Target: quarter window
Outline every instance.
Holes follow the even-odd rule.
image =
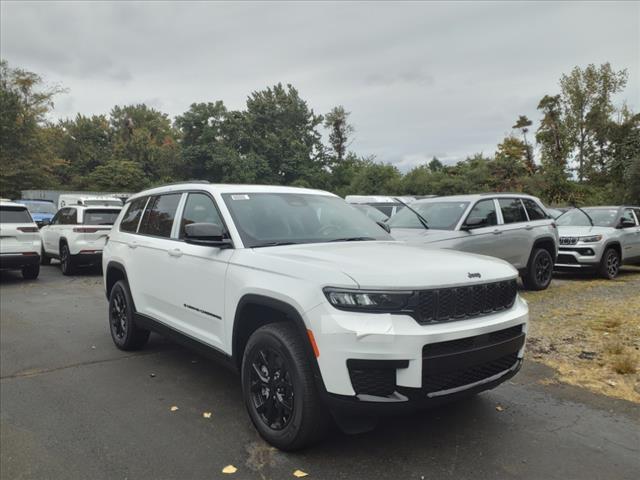
[[[161,237],[170,238],[174,219],[178,204],[182,194],[169,194],[157,196],[151,198],[145,211],[142,220],[139,230],[139,233]]]
[[[181,222],[179,237],[184,239],[185,231],[185,226],[194,223],[211,223],[222,227],[223,223],[217,210],[212,200],[208,195],[201,193],[189,193]]]
[[[139,221],[147,201],[147,197],[143,197],[134,200],[130,202],[126,213],[120,223],[120,230],[126,232],[135,233],[138,227]]]
[[[514,199],[498,199],[499,203],[502,213],[505,224],[524,222],[528,221],[525,210],[520,200],[516,198]]]
[[[524,204],[529,217],[529,220],[533,221],[538,220],[542,220],[547,218],[547,216],[540,206],[534,201],[530,199],[522,199],[523,204]]]
[[[486,220],[481,226],[490,226],[497,225],[497,217],[494,200],[492,199],[487,199],[477,202],[476,204],[468,215],[467,220],[472,219],[480,218]]]
[[[76,208],[70,208],[67,216],[66,223],[70,225],[74,225],[78,224],[78,212]]]

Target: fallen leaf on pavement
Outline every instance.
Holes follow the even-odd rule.
[[[171,406],[170,409],[171,412],[174,412],[180,409],[178,407],[174,405],[175,406]]]
[[[212,415],[211,412],[203,412],[202,416],[207,419],[211,418]]]
[[[300,470],[297,470],[293,472],[293,475],[298,478],[300,478],[308,476],[309,475],[305,472]]]
[[[222,473],[229,474],[231,474],[236,473],[237,469],[236,467],[232,465],[228,465],[222,469]]]
[[[497,411],[500,412],[504,411],[504,407],[500,405],[497,405],[496,408]]]

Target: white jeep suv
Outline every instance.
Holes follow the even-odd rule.
[[[78,206],[61,208],[52,219],[50,223],[46,222],[41,231],[43,245],[41,259],[42,265],[48,265],[53,257],[60,260],[62,274],[71,276],[79,266],[101,265],[102,251],[108,235],[116,218],[121,211],[121,207],[107,206]]]
[[[143,347],[152,329],[205,351],[219,354],[240,373],[244,399],[251,420],[264,438],[278,448],[290,450],[306,446],[324,433],[331,415],[347,432],[370,428],[379,415],[423,407],[494,387],[514,375],[521,366],[528,320],[528,305],[517,295],[517,271],[505,261],[472,254],[426,248],[393,240],[383,228],[331,193],[288,187],[188,183],[151,189],[132,196],[116,222],[103,252],[103,267],[111,334],[116,347],[127,350]]]
[[[39,230],[25,205],[11,202],[0,201],[0,270],[21,270],[24,279],[36,279],[39,274],[41,243]]]

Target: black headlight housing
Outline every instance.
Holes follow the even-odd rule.
[[[414,295],[414,291],[388,291],[349,289],[327,287],[322,290],[329,301],[336,309],[351,311],[388,312],[402,311],[407,307],[410,298]]]

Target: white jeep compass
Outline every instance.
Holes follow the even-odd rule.
[[[143,347],[152,329],[207,352],[218,353],[240,372],[244,399],[250,417],[260,434],[274,446],[289,450],[300,448],[321,437],[331,415],[347,432],[370,428],[378,415],[419,408],[491,388],[513,376],[521,366],[528,320],[527,304],[517,295],[517,271],[505,261],[477,255],[444,250],[434,250],[393,240],[380,226],[333,194],[316,190],[282,187],[188,183],[151,189],[132,196],[117,219],[104,250],[103,265],[111,334],[116,347],[127,350]]]

